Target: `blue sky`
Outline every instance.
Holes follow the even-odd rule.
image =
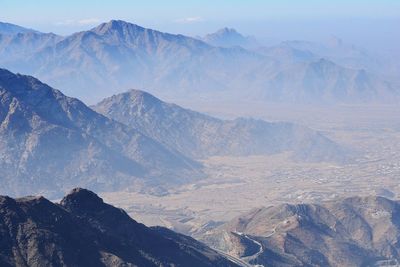
[[[388,42],[398,33],[397,27],[400,20],[400,0],[318,0],[274,0],[205,0],[201,1],[181,0],[148,0],[144,1],[128,0],[0,0],[0,20],[34,28],[42,31],[66,34],[90,28],[102,22],[112,19],[123,19],[140,25],[174,33],[181,33],[189,35],[202,35],[226,26],[235,28],[247,34],[255,35],[262,39],[273,41],[281,39],[319,39],[334,35],[346,38],[352,38],[364,42],[368,35],[378,35],[376,39]]]
[[[130,0],[0,0],[0,16],[2,20],[12,21],[22,24],[42,24],[55,29],[60,28],[65,23],[79,28],[79,24],[87,24],[118,18],[146,23],[166,23],[170,24],[197,23],[210,21],[244,21],[276,19],[318,19],[363,18],[367,19],[400,18],[400,0],[329,0],[302,0],[205,0],[201,1],[179,0],[148,0],[144,1]]]

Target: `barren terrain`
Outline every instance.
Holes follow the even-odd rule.
[[[400,185],[397,180],[400,175],[400,137],[398,113],[396,107],[345,107],[340,110],[305,110],[288,114],[266,110],[258,113],[263,118],[275,120],[284,120],[300,121],[323,132],[336,141],[346,145],[354,151],[353,161],[342,165],[331,163],[306,163],[291,161],[289,153],[270,156],[234,157],[212,157],[202,162],[206,167],[208,178],[197,183],[177,188],[162,196],[158,196],[129,192],[103,193],[102,196],[108,201],[127,210],[135,218],[149,225],[163,225],[185,233],[196,234],[258,206],[267,206],[282,203],[316,202],[349,196],[378,195],[395,198],[400,194]]]

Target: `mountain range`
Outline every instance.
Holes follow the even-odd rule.
[[[252,264],[281,267],[286,266],[397,266],[400,262],[400,249],[399,245],[400,227],[400,202],[377,196],[367,197],[353,197],[315,204],[284,204],[276,206],[257,208],[232,220],[219,227],[204,234],[202,240],[211,246],[247,261]]]
[[[67,96],[32,77],[12,73],[0,68],[0,165],[2,170],[0,177],[2,186],[1,191],[10,194],[28,194],[41,192],[49,194],[62,192],[66,189],[77,185],[104,190],[114,190],[142,184],[154,184],[158,185],[180,183],[193,179],[200,174],[200,164],[184,156],[178,152],[168,149],[160,143],[143,134],[137,130],[112,120],[95,112],[80,101]]]
[[[338,57],[328,57],[325,53],[320,56],[314,48],[314,53],[299,45],[285,45],[300,51],[304,54],[313,53],[304,63],[289,59],[282,65],[281,51],[271,54],[271,48],[267,53],[259,52],[266,49],[250,50],[239,47],[216,47],[200,40],[181,35],[170,34],[144,28],[124,21],[113,20],[89,30],[62,37],[53,34],[28,32],[11,35],[0,34],[0,65],[13,71],[31,74],[71,95],[79,98],[88,103],[93,103],[112,94],[124,91],[128,88],[143,88],[153,93],[173,99],[178,99],[183,93],[189,97],[220,98],[224,96],[224,101],[249,101],[307,103],[333,103],[396,102],[399,95],[398,83],[384,80],[380,75],[374,74],[374,69],[359,68],[350,64],[344,67],[334,61]],[[233,33],[225,29],[220,35],[226,32]]]
[[[160,227],[149,228],[133,220],[122,210],[105,203],[102,199],[92,192],[85,189],[76,188],[64,197],[59,204],[51,202],[43,197],[26,197],[15,199],[5,196],[0,196],[0,265],[5,267],[12,266],[111,266],[217,266],[223,267],[234,266],[240,266],[222,256],[203,244],[191,238]]]
[[[289,123],[271,123],[260,120],[242,118],[234,120],[222,120],[166,103],[143,91],[134,90],[105,99],[91,109],[78,99],[71,98],[30,76],[16,74],[0,68],[0,159],[2,192],[16,195],[38,193],[55,196],[74,186],[83,186],[102,191],[110,191],[141,188],[155,194],[164,194],[168,188],[196,180],[204,177],[202,166],[197,160],[213,156],[240,156],[272,154],[290,152],[295,160],[308,161],[328,161],[343,162],[350,157],[347,150],[319,133],[305,127]]]
[[[223,120],[186,109],[174,104],[164,102],[150,94],[139,90],[132,90],[105,99],[96,105],[92,107],[95,111],[138,130],[169,148],[178,151],[187,157],[199,159],[214,156],[241,156],[274,154],[284,152],[292,152],[294,157],[303,161],[344,161],[349,156],[348,151],[319,133],[305,127],[291,123],[281,122],[274,123],[248,118],[240,118],[233,120]]]
[[[389,58],[382,53],[376,52],[371,52],[364,49],[348,43],[337,37],[333,36],[324,43],[319,43],[308,41],[295,40],[293,41],[285,41],[276,46],[271,47],[277,47],[289,49],[293,49],[311,54],[315,57],[321,57],[334,62],[344,67],[354,69],[363,69],[374,74],[378,74],[382,77],[398,82],[397,75],[398,77],[399,66],[393,62],[396,58]],[[261,50],[267,49],[269,48],[261,48]]]

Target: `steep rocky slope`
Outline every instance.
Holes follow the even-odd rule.
[[[42,197],[29,197],[14,199],[0,195],[0,266],[11,266],[121,266],[237,266],[206,246],[192,239],[162,228],[149,228],[131,219],[124,211],[107,204],[93,192],[79,188],[74,190],[62,199],[60,204],[53,203]]]
[[[101,190],[112,190],[129,187],[135,184],[156,184],[160,186],[167,184],[181,183],[190,177],[195,177],[200,165],[177,152],[169,150],[158,142],[127,126],[107,118],[93,111],[77,99],[67,97],[59,91],[52,88],[32,77],[12,73],[6,70],[0,69],[0,166],[1,170],[0,179],[2,186],[0,191],[10,194],[22,194],[39,192],[58,193],[72,186],[86,186]]]

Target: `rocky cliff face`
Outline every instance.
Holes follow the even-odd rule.
[[[60,204],[55,204],[42,197],[29,197],[14,199],[0,195],[0,266],[6,266],[136,266],[237,266],[206,246],[190,238],[159,228],[149,228],[131,219],[124,211],[107,204],[93,192],[83,189],[75,189],[63,198]]]

